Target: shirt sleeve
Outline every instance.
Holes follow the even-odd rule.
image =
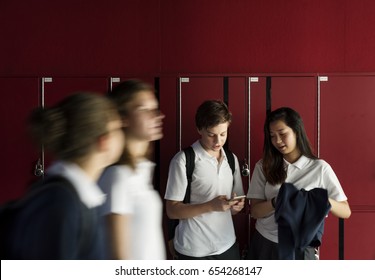
[[[106,200],[102,208],[102,214],[107,215],[111,213],[120,214],[132,214],[134,210],[132,198],[132,194],[128,190],[129,179],[131,175],[131,171],[130,171],[125,167],[113,166],[108,168],[104,173],[100,179],[99,184],[102,189],[107,195]]]
[[[247,198],[252,199],[266,199],[265,191],[266,181],[265,175],[264,175],[261,161],[258,161],[255,166],[250,183],[250,186],[247,194]]]
[[[341,185],[338,178],[337,177],[331,166],[326,162],[322,160],[323,164],[324,164],[322,173],[323,179],[323,184],[324,188],[326,188],[328,192],[328,196],[333,199],[337,201],[344,201],[348,200]]]
[[[174,156],[170,163],[169,170],[166,192],[164,198],[167,200],[179,201],[183,201],[185,196],[187,186],[186,163],[186,159],[185,155],[183,151],[181,151]]]

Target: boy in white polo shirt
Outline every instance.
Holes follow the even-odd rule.
[[[213,100],[209,100],[202,103],[197,110],[195,118],[196,126],[201,138],[192,145],[195,155],[195,165],[192,177],[190,200],[189,204],[182,203],[187,189],[186,158],[183,150],[176,154],[170,164],[168,182],[165,196],[168,218],[181,220],[175,230],[174,246],[179,259],[240,259],[240,256],[235,234],[232,215],[241,211],[244,206],[244,199],[229,202],[230,197],[243,194],[243,189],[238,160],[234,154],[235,170],[233,174],[223,148],[227,138],[228,128],[231,122],[231,114],[224,102]]]

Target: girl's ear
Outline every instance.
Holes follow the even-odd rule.
[[[124,117],[123,116],[122,121],[123,127],[129,127],[130,126],[130,122],[128,118]]]
[[[104,134],[98,137],[97,142],[97,146],[99,151],[104,151],[108,149],[109,147],[109,143],[110,143],[109,139],[110,135],[107,133],[108,134]]]

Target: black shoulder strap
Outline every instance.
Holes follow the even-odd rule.
[[[190,203],[191,184],[192,180],[192,175],[194,170],[195,164],[195,153],[192,147],[191,146],[183,150],[186,158],[186,165],[185,163],[186,169],[186,174],[188,183],[183,203]],[[168,234],[169,240],[173,240],[173,239],[175,235],[175,230],[177,226],[179,223],[179,219],[170,219],[168,223]]]
[[[235,161],[233,153],[228,149],[229,148],[224,147],[224,150],[229,164],[232,170],[232,174],[234,174],[235,170]]]
[[[183,202],[186,203],[190,203],[191,184],[192,180],[192,176],[195,166],[195,153],[192,147],[191,146],[187,148],[186,148],[183,150],[185,154],[186,160],[186,170],[187,180],[188,182],[186,191],[185,196]]]

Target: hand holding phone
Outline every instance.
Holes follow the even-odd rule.
[[[246,195],[242,195],[240,196],[236,196],[230,199],[229,201],[238,201],[242,199],[246,198]]]

